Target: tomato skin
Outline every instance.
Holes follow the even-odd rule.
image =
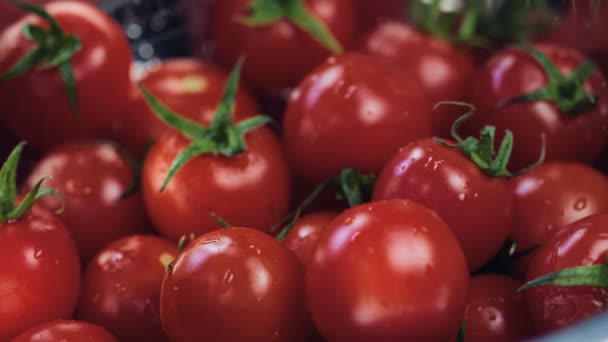
[[[136,177],[135,172],[116,147],[104,142],[83,141],[63,144],[49,151],[35,167],[25,182],[25,189],[29,190],[40,178],[52,175],[53,179],[46,181],[43,186],[55,189],[61,193],[65,201],[65,207],[60,216],[67,226],[75,240],[84,265],[104,246],[121,237],[142,232],[150,225],[146,215],[141,193],[137,191],[124,199],[120,196],[127,191]],[[52,210],[59,210],[63,204],[61,198],[53,196],[41,198],[40,203]]]
[[[80,286],[80,264],[75,244],[66,228],[56,215],[36,203],[26,214],[17,220],[0,225],[0,258],[5,263],[0,269],[0,311],[0,341],[10,341],[13,337],[37,324],[56,319],[67,319],[71,316],[76,305]]]
[[[312,260],[314,251],[321,233],[325,228],[337,215],[335,212],[324,211],[320,212],[314,212],[301,217],[291,229],[283,241],[283,244],[289,249],[294,252],[305,266],[309,264]]]
[[[162,136],[151,149],[145,161],[142,176],[142,190],[147,211],[156,228],[164,236],[176,242],[181,236],[192,234],[199,235],[221,227],[210,214],[214,213],[233,225],[246,225],[262,230],[269,231],[273,225],[286,215],[289,209],[290,191],[290,173],[278,139],[267,129],[262,127],[248,133],[245,137],[248,150],[231,158],[209,155],[201,155],[189,161],[171,180],[163,192],[159,191],[171,164],[180,152],[190,144],[189,140],[178,134]]]
[[[504,342],[515,342],[531,337],[535,333],[528,313],[524,295],[515,291],[524,284],[509,277],[498,275],[487,275],[474,276],[471,280],[466,318],[465,342],[483,342],[487,341]]]
[[[329,341],[447,341],[463,320],[469,281],[469,277],[465,259],[459,244],[447,225],[431,210],[413,201],[391,200],[359,205],[340,214],[322,233],[312,261],[307,270],[307,294],[312,315],[318,329]],[[433,329],[428,329],[428,322],[433,322]]]
[[[409,1],[399,0],[378,0],[374,1],[362,0],[355,0],[357,7],[357,26],[359,35],[367,33],[386,21],[397,20],[402,20],[404,12],[408,6]]]
[[[176,113],[207,126],[211,121],[222,95],[224,86],[227,80],[227,74],[222,70],[208,62],[200,60],[183,58],[164,61],[159,67],[146,74],[139,82],[157,98],[163,102]],[[162,135],[173,130],[159,119],[148,107],[139,88],[134,85],[131,89],[129,105],[124,115],[124,122],[117,132],[118,140],[137,156],[143,156],[147,144],[157,139]],[[237,121],[258,114],[258,107],[255,101],[242,86],[236,94],[234,116]]]
[[[90,323],[85,322],[62,320],[55,320],[32,328],[15,338],[10,342],[88,342],[118,342],[118,340],[107,331],[101,327]]]
[[[608,213],[608,178],[599,172],[585,165],[581,164],[562,162],[549,162],[520,177],[513,179],[514,206],[513,213],[513,230],[510,237],[518,243],[518,251],[523,251],[545,242],[559,230],[571,223],[595,214]],[[534,252],[518,260],[515,266],[515,273],[519,276],[524,277]]]
[[[545,72],[532,56],[519,49],[507,48],[494,55],[480,70],[474,83],[470,101],[476,106],[477,110],[470,123],[470,133],[476,132],[486,125],[496,126],[498,142],[503,138],[505,128],[511,130],[515,136],[513,153],[509,167],[515,171],[532,164],[538,159],[542,146],[542,133],[546,136],[547,151],[546,160],[567,160],[589,163],[597,159],[608,144],[608,97],[604,95],[600,97],[596,108],[571,117],[560,111],[556,105],[545,101],[537,101],[519,104],[513,104],[499,110],[494,109],[498,104],[514,97],[531,92],[547,85],[548,80]],[[546,55],[558,68],[563,73],[567,75],[584,62],[586,57],[571,48],[552,45],[535,45],[534,47]],[[595,94],[602,94],[606,85],[606,80],[600,71],[595,71],[586,83],[588,90]]]
[[[175,342],[190,341],[295,341],[307,341],[313,331],[306,311],[303,269],[295,255],[269,235],[249,228],[236,227],[207,233],[188,245],[165,275],[161,292],[161,309],[163,325],[171,340]]]
[[[243,77],[256,88],[273,89],[293,86],[313,68],[330,56],[331,51],[316,41],[307,33],[303,31],[287,20],[280,20],[267,26],[249,27],[238,22],[238,17],[246,17],[251,0],[223,0],[217,2],[214,14],[214,35],[219,59],[225,66],[232,66],[242,55],[247,59],[243,67]],[[307,7],[316,17],[320,19],[333,34],[337,41],[346,49],[355,33],[355,20],[356,12],[354,0],[304,0]],[[268,58],[268,51],[272,51],[273,58]]]
[[[4,112],[0,116],[2,123],[17,135],[38,148],[46,149],[66,140],[87,137],[99,137],[105,135],[120,118],[126,99],[130,83],[129,74],[131,59],[130,48],[121,27],[102,11],[91,5],[76,1],[57,1],[45,6],[66,33],[79,36],[83,47],[71,60],[78,93],[79,118],[70,107],[65,86],[56,68],[45,71],[31,71],[12,80],[0,83],[0,107],[12,109]],[[6,71],[32,47],[32,42],[26,39],[20,31],[24,24],[31,23],[43,25],[37,17],[28,16],[22,20],[10,26],[0,36],[0,72]]]
[[[511,194],[506,180],[488,177],[458,149],[444,147],[429,138],[408,145],[400,149],[385,166],[378,178],[373,196],[374,201],[390,199],[410,199],[420,202],[435,211],[450,227],[462,245],[470,269],[475,270],[487,262],[498,252],[509,235],[512,225],[512,207]]]
[[[462,113],[461,109],[447,106],[441,107],[433,112],[431,107],[441,101],[466,101],[469,95],[469,90],[476,70],[474,60],[467,50],[461,49],[441,39],[422,33],[412,26],[407,24],[394,21],[390,21],[381,24],[364,39],[358,48],[361,52],[380,59],[397,67],[409,78],[413,78],[428,98],[429,111],[433,122],[433,131],[435,135],[450,137],[450,129],[452,124]]]
[[[538,249],[530,265],[526,279],[528,281],[549,273],[572,267],[595,264],[604,264],[606,260],[606,252],[608,248],[608,215],[602,214],[588,217],[571,224],[560,231]],[[540,286],[526,290],[526,299],[533,323],[538,330],[544,333],[556,330],[603,311],[608,307],[608,289],[584,286],[572,287]]]
[[[84,275],[82,290],[78,307],[78,317],[83,320],[100,324],[124,341],[134,341],[167,342],[168,338],[163,330],[160,317],[160,288],[165,272],[166,264],[174,259],[178,253],[176,246],[168,241],[153,236],[139,235],[133,235],[116,241],[103,249],[89,264]]]
[[[284,144],[293,167],[307,182],[314,184],[333,176],[344,168],[355,168],[362,172],[373,173],[378,172],[393,153],[406,143],[431,136],[430,107],[414,80],[401,77],[395,69],[370,57],[353,53],[347,53],[330,59],[309,74],[292,94],[284,119]]]

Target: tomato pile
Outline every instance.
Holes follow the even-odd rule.
[[[141,76],[133,73],[131,51],[121,25],[89,1],[59,0],[0,4],[0,153],[5,159],[0,176],[0,342],[119,341],[284,341],[288,342],[517,341],[554,332],[608,308],[608,153],[608,2],[572,0],[561,10],[545,2],[506,1],[500,8],[487,8],[478,0],[459,6],[441,0],[224,0],[201,4],[209,13],[214,58],[187,57],[164,60]]]

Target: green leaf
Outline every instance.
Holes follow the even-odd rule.
[[[59,66],[59,72],[64,82],[64,84],[70,105],[71,109],[78,115],[79,114],[78,105],[78,96],[77,91],[76,82],[74,78],[72,66],[71,62],[68,60]]]
[[[235,102],[239,84],[241,71],[244,60],[241,56],[230,74],[224,88],[222,97],[216,109],[216,112],[211,123],[210,128],[211,131],[217,131],[226,125],[232,123],[234,111],[235,111]]]
[[[345,169],[341,171],[336,180],[336,184],[338,188],[338,193],[343,196],[349,205],[351,207],[371,201],[371,198],[376,179],[375,176],[368,174],[364,174],[354,169]]]
[[[42,7],[37,5],[21,1],[11,0],[11,2],[22,10],[26,12],[34,14],[43,19],[49,23],[51,28],[51,31],[55,33],[58,32],[62,32],[54,18]]]
[[[15,207],[15,202],[17,195],[17,190],[16,179],[18,163],[23,149],[26,144],[25,142],[21,142],[12,151],[0,170],[0,199],[1,219],[5,220]]]
[[[34,68],[43,56],[44,54],[40,48],[36,47],[31,50],[21,59],[8,70],[0,76],[0,82],[10,80],[15,78],[21,75]]]
[[[232,225],[215,213],[213,212],[212,211],[211,215],[214,220],[219,223],[222,228],[230,228],[234,226]]]
[[[32,24],[25,24],[22,29],[22,33],[28,38],[37,42],[42,43],[46,40],[48,35],[47,31],[42,28]]]
[[[519,49],[523,50],[532,56],[543,68],[547,74],[550,83],[555,83],[564,82],[565,78],[554,63],[544,54],[531,46],[520,46]]]
[[[80,50],[82,46],[80,40],[75,36],[63,36],[59,45],[59,49],[55,52],[51,59],[45,60],[40,68],[43,70],[59,66],[67,62]]]
[[[568,287],[577,286],[590,286],[595,287],[608,288],[608,265],[588,265],[569,268],[547,274],[530,281],[520,288],[518,292],[524,291],[530,288],[547,285]]]
[[[456,342],[465,342],[466,332],[466,328],[467,322],[465,318],[459,330],[458,334],[456,338]]]
[[[527,94],[520,95],[507,100],[500,103],[496,105],[496,109],[502,109],[512,104],[521,103],[525,103],[534,101],[545,100],[552,100],[556,97],[550,86],[546,87],[543,87]]]
[[[239,22],[248,26],[265,26],[275,22],[281,19],[285,16],[284,10],[279,1],[273,0],[253,0],[250,6],[248,15],[239,19]]]
[[[286,2],[285,7],[286,14],[290,21],[303,30],[308,33],[316,40],[333,53],[338,54],[342,53],[343,49],[340,43],[335,38],[326,25],[307,8],[303,0],[291,0]]]
[[[44,181],[52,177],[44,177],[37,182],[18,205],[6,215],[6,219],[16,219],[20,217],[31,208],[36,201],[41,198],[47,196],[61,196],[56,190],[52,189],[39,189]],[[62,206],[59,210],[60,213],[62,211],[65,204],[62,200]]]
[[[168,184],[172,178],[181,168],[193,158],[202,154],[209,153],[216,149],[214,142],[207,140],[195,140],[187,147],[182,151],[180,153],[172,163],[169,169],[169,171],[164,181],[160,190],[162,192]]]

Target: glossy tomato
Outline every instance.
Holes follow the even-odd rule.
[[[600,71],[594,71],[584,84],[587,91],[600,96],[595,108],[570,115],[561,111],[552,101],[535,101],[511,104],[501,109],[496,109],[498,105],[515,97],[535,91],[548,85],[548,77],[546,72],[538,61],[525,51],[509,47],[491,58],[479,72],[473,86],[471,101],[478,110],[477,114],[471,121],[470,129],[475,132],[485,125],[495,126],[500,135],[506,129],[511,130],[515,136],[514,149],[509,168],[516,170],[532,164],[537,158],[542,148],[542,133],[546,136],[546,160],[568,160],[584,162],[591,162],[597,159],[608,143],[608,98],[605,94],[606,81]],[[585,62],[585,57],[575,50],[570,48],[551,45],[538,45],[534,46],[549,59],[563,75],[568,75]]]
[[[126,159],[118,147],[105,142],[77,142],[63,144],[48,152],[36,166],[25,182],[26,189],[31,189],[37,180],[44,176],[50,176],[54,178],[47,181],[44,186],[56,189],[61,193],[65,201],[65,207],[61,216],[75,239],[82,259],[86,264],[101,248],[120,237],[144,231],[149,225],[140,191],[136,191],[125,198],[121,198],[137,180],[136,172]],[[44,197],[40,203],[53,210],[59,210],[63,201],[57,197]]]
[[[592,168],[581,164],[560,162],[552,162],[543,165],[523,176],[514,179],[512,184],[514,196],[513,209],[513,230],[510,237],[517,242],[517,252],[523,252],[542,244],[562,228],[578,220],[594,214],[608,213],[608,178]],[[515,272],[519,277],[524,277],[528,266],[534,252],[532,254],[524,256],[516,262]]]
[[[528,281],[553,272],[577,266],[606,263],[606,253],[608,249],[608,214],[590,216],[578,221],[557,232],[553,237],[539,248],[532,261],[526,278]],[[575,322],[605,310],[608,306],[608,290],[603,288],[584,286],[564,287],[548,285],[528,289],[525,294],[532,320],[538,330],[542,332],[549,332],[570,325]]]
[[[64,82],[55,67],[44,71],[35,69],[9,81],[0,82],[0,107],[11,109],[2,112],[0,120],[17,135],[39,148],[47,149],[58,143],[69,139],[104,135],[119,118],[125,104],[130,82],[129,71],[131,60],[130,48],[121,27],[102,11],[91,5],[76,1],[56,1],[46,6],[47,11],[55,18],[59,25],[66,33],[75,35],[80,39],[82,47],[71,60],[77,92],[78,114],[71,108]],[[20,32],[25,24],[34,24],[44,27],[48,26],[37,17],[30,15],[7,28],[0,36],[0,72],[4,73],[28,52],[34,44]]]
[[[463,101],[467,100],[475,71],[475,63],[469,52],[441,39],[419,31],[411,25],[390,21],[380,25],[367,36],[361,44],[360,51],[364,53],[378,58],[397,67],[405,74],[401,77],[412,79],[426,94],[428,107],[424,111],[429,113],[434,105],[441,101]],[[452,123],[458,118],[460,112],[453,107],[440,107],[431,114],[435,135],[448,137]]]
[[[161,307],[163,326],[172,341],[284,341],[288,342],[307,341],[312,332],[312,326],[306,312],[303,269],[295,255],[267,234],[248,228],[230,228],[207,233],[191,243],[172,264],[162,284]]]
[[[324,211],[325,212],[316,212],[308,214],[299,218],[295,224],[291,229],[283,241],[283,244],[297,255],[301,262],[306,266],[311,262],[314,250],[316,246],[321,233],[325,228],[337,215],[337,213]]]
[[[392,154],[405,144],[431,135],[430,110],[431,106],[426,100],[418,84],[414,79],[402,77],[396,70],[373,58],[353,53],[348,53],[330,59],[307,76],[292,94],[284,120],[284,141],[288,155],[296,171],[308,182],[314,184],[334,176],[346,168],[354,168],[362,172],[374,173],[379,171]]]
[[[10,342],[118,342],[118,340],[107,331],[101,327],[90,323],[84,322],[61,320],[57,320],[39,325],[26,331]]]
[[[307,272],[307,290],[309,305],[317,327],[328,340],[337,342],[378,341],[446,341],[458,328],[464,316],[469,277],[465,259],[458,242],[449,228],[435,213],[423,206],[412,201],[392,200],[359,205],[344,212],[331,222],[322,233]],[[432,321],[432,330],[427,323]]]
[[[331,54],[330,50],[311,37],[309,33],[302,30],[286,19],[281,19],[268,25],[253,27],[245,25],[238,20],[250,14],[250,6],[255,2],[251,0],[223,0],[217,2],[214,14],[214,36],[220,60],[226,65],[233,65],[239,57],[244,56],[247,60],[243,72],[245,79],[257,88],[271,89],[293,86],[304,77],[306,73],[319,64]],[[321,21],[339,43],[346,48],[354,36],[356,11],[354,0],[303,0],[304,4],[309,11]]]

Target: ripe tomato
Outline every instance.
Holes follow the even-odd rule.
[[[523,284],[511,278],[499,275],[481,275],[472,278],[469,292],[468,305],[466,313],[466,325],[465,342],[484,342],[488,341],[501,342],[515,342],[531,337],[534,332],[527,309],[525,298],[523,294],[519,294],[515,291]]]
[[[297,221],[291,229],[283,241],[283,244],[297,255],[301,262],[306,266],[311,262],[314,250],[316,246],[321,233],[325,228],[337,215],[335,212],[314,212],[301,217]]]
[[[479,72],[473,86],[471,101],[480,113],[471,120],[470,130],[475,131],[486,125],[496,126],[497,131],[502,133],[505,129],[512,130],[516,140],[510,165],[510,169],[519,169],[533,163],[541,150],[542,134],[546,136],[546,160],[568,160],[584,162],[591,162],[597,159],[608,143],[608,97],[604,95],[606,84],[604,76],[598,71],[593,72],[584,84],[585,90],[595,95],[600,95],[595,108],[572,114],[564,113],[554,102],[541,100],[512,104],[500,109],[495,109],[498,105],[515,97],[535,91],[549,84],[548,74],[538,61],[527,52],[514,48],[508,48],[493,56]],[[585,57],[575,50],[565,47],[550,45],[538,45],[534,47],[545,55],[565,77],[584,63]],[[565,94],[581,85],[575,83],[572,88],[564,90]]]
[[[307,341],[313,330],[306,312],[303,269],[298,260],[293,254],[270,236],[252,229],[236,227],[207,233],[188,245],[171,266],[165,276],[161,292],[161,310],[163,326],[173,342],[191,341]]]
[[[78,307],[78,317],[83,320],[96,323],[106,328],[123,341],[139,341],[160,342],[169,341],[163,330],[160,317],[160,289],[166,266],[174,260],[178,253],[176,246],[169,242],[153,236],[133,235],[116,241],[103,249],[92,261],[88,266],[84,275],[82,290]]]
[[[581,164],[558,162],[551,162],[543,165],[523,176],[513,179],[513,191],[514,195],[513,210],[513,230],[510,237],[517,242],[517,251],[525,251],[543,243],[565,226],[593,214],[608,213],[608,178],[596,170]],[[518,276],[524,277],[534,252],[517,260],[515,271]]]
[[[61,320],[56,320],[43,324],[39,325],[26,331],[11,341],[12,342],[75,342],[80,341],[85,342],[118,342],[118,340],[103,328],[99,326],[90,323],[84,322]]]
[[[362,172],[371,173],[378,172],[393,153],[406,143],[431,136],[430,109],[431,105],[427,102],[416,81],[399,75],[394,69],[370,57],[352,53],[347,53],[330,59],[307,76],[292,94],[284,119],[284,141],[288,156],[297,172],[309,183],[314,184],[333,176],[346,168],[354,168]]]
[[[244,56],[247,60],[243,70],[244,78],[257,88],[271,89],[293,86],[304,77],[307,72],[319,64],[330,55],[331,51],[311,37],[309,33],[305,32],[286,19],[280,19],[267,25],[254,27],[248,26],[238,20],[250,14],[250,6],[255,2],[252,0],[223,0],[217,2],[214,14],[214,35],[219,59],[226,65],[233,65],[239,57]],[[354,0],[303,0],[304,4],[309,11],[322,22],[342,46],[348,46],[355,33],[355,19],[356,13]],[[273,58],[268,58],[270,52]]]
[[[142,85],[179,114],[203,124],[209,124],[222,95],[223,87],[227,79],[226,73],[208,62],[192,59],[176,59],[164,61],[160,66],[144,76],[140,81]],[[146,103],[139,89],[132,87],[130,95],[130,103],[124,115],[124,124],[118,130],[118,140],[137,156],[142,156],[147,145],[172,129],[156,117]],[[258,113],[257,105],[254,99],[241,87],[237,93],[235,101],[236,110],[235,117],[237,121],[254,115]]]
[[[458,242],[449,228],[435,213],[423,206],[412,201],[390,200],[356,206],[340,214],[322,233],[307,272],[307,290],[309,305],[317,327],[328,340],[337,342],[348,341],[447,341],[453,332],[457,330],[464,316],[469,277],[465,259]],[[433,322],[430,330],[428,322]]]
[[[608,214],[589,216],[566,227],[557,233],[537,250],[531,263],[526,279],[531,280],[552,272],[583,265],[606,264],[606,253],[608,249]],[[570,325],[575,322],[605,310],[608,306],[608,289],[596,287],[584,286],[565,287],[546,285],[528,289],[525,294],[532,320],[537,329],[542,332],[547,332]]]
[[[104,142],[75,142],[60,145],[48,152],[36,166],[25,182],[25,189],[31,189],[39,178],[49,175],[53,178],[45,183],[45,187],[53,188],[61,193],[65,201],[65,208],[61,216],[73,235],[83,261],[85,265],[101,248],[120,237],[144,231],[149,226],[141,194],[138,190],[125,198],[121,198],[137,180],[136,172],[122,154],[117,147]],[[52,210],[59,210],[63,201],[57,197],[44,197],[40,203]]]
[[[421,32],[407,24],[393,21],[381,24],[364,39],[360,46],[360,51],[364,53],[378,58],[399,68],[405,75],[401,77],[412,79],[421,88],[428,98],[425,112],[430,113],[433,105],[441,101],[467,101],[470,86],[473,82],[473,76],[475,71],[475,62],[467,50],[461,49],[446,41]],[[451,125],[458,117],[460,112],[452,107],[442,107],[431,113],[434,135],[449,136]]]
[[[110,130],[113,123],[118,120],[125,104],[130,82],[129,71],[131,60],[130,48],[121,27],[108,16],[94,6],[79,1],[56,1],[46,6],[47,11],[55,18],[59,25],[66,33],[75,35],[80,39],[82,47],[73,57],[71,61],[77,92],[77,100],[78,114],[71,108],[64,82],[56,68],[42,71],[35,69],[8,81],[0,82],[0,107],[12,109],[1,113],[0,120],[17,135],[39,148],[47,149],[62,141],[79,137],[99,136]],[[9,27],[0,35],[0,72],[4,73],[28,52],[34,44],[22,34],[21,30],[27,23],[47,27],[46,23],[37,17],[30,15]]]

